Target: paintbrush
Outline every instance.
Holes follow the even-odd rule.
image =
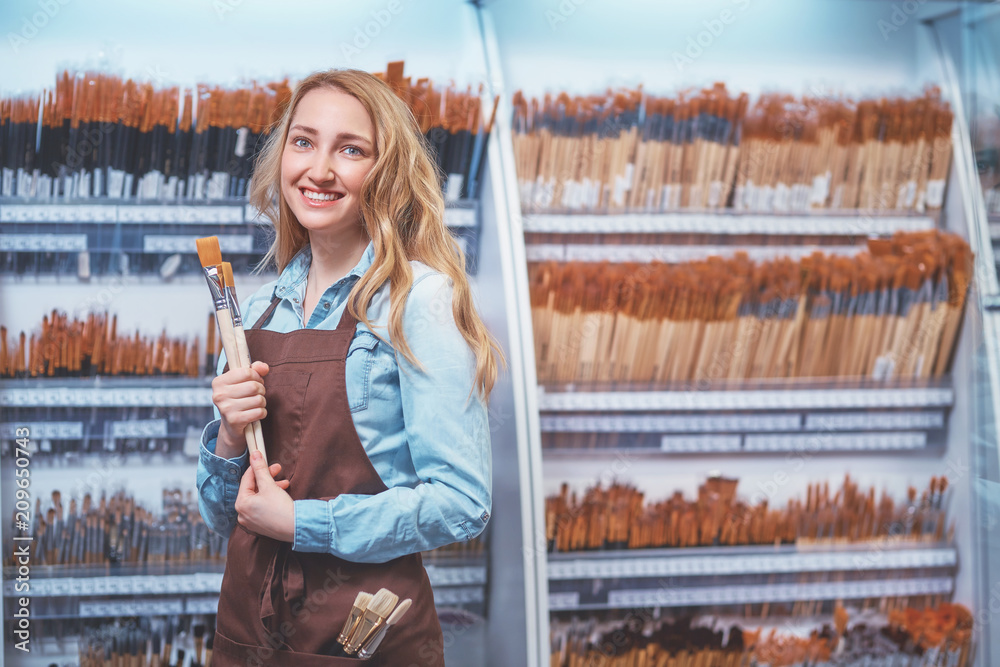
[[[372,636],[372,638],[362,645],[357,654],[359,658],[366,659],[370,658],[384,638],[389,628],[398,623],[406,612],[408,611],[412,603],[412,599],[405,599],[396,607],[386,621],[385,625]]]
[[[238,350],[231,311],[225,287],[225,281],[221,266],[221,251],[219,247],[218,238],[213,236],[196,240],[198,253],[213,300],[222,344],[231,368],[240,368],[242,360]],[[249,451],[260,451],[266,463],[266,455],[262,448],[258,448],[252,425],[248,424],[243,430]]]
[[[337,639],[341,645],[345,645],[357,630],[360,624],[363,615],[373,597],[372,594],[361,591],[357,595],[354,604],[348,617]]]
[[[367,642],[378,630],[384,626],[386,620],[398,602],[398,596],[387,589],[383,588],[376,593],[357,622],[357,627],[343,647],[348,656],[354,654],[360,646]]]
[[[237,297],[234,278],[230,262],[222,262],[225,291],[232,319],[240,367],[250,368],[252,362],[250,357]],[[259,419],[251,424],[257,449],[264,455],[265,448],[261,425]]]

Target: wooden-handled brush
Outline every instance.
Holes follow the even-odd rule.
[[[198,253],[212,297],[224,350],[232,368],[243,368],[243,358],[239,353],[232,314],[225,284],[225,278],[222,268],[221,252],[217,236],[196,239]],[[260,451],[266,464],[267,458],[261,442],[256,442],[254,426],[249,424],[243,429],[249,451]]]
[[[231,263],[222,261],[223,275],[226,294],[232,319],[238,357],[240,367],[250,368],[252,362],[250,356],[237,297],[234,278]],[[250,425],[253,430],[253,435],[257,448],[264,454],[265,448],[261,425],[259,419]]]

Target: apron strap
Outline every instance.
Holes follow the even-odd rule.
[[[250,329],[260,329],[268,322],[274,311],[280,301],[279,297],[273,296],[269,306]]]

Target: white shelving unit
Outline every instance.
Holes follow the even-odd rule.
[[[538,595],[535,665],[548,665],[549,613],[571,611],[673,607],[922,595],[942,596],[974,607],[976,576],[968,564],[975,524],[965,519],[972,499],[962,467],[969,459],[973,367],[971,348],[979,326],[971,304],[951,377],[940,385],[903,387],[870,385],[757,387],[738,390],[700,385],[666,391],[530,385],[524,395],[528,419],[534,530],[525,557],[546,575],[548,595]],[[783,1],[738,12],[727,3],[635,7],[577,4],[547,13],[548,20],[525,21],[518,1],[484,11],[501,47],[489,66],[509,98],[518,89],[529,97],[566,90],[572,95],[625,87],[657,95],[720,81],[738,91],[786,90],[793,93],[867,95],[918,92],[924,81],[946,77],[919,21],[883,42],[880,35],[846,27],[877,24],[892,3],[820,0],[807,6]],[[858,473],[858,453],[865,453],[861,476],[903,498],[908,484],[925,484],[931,476],[946,473],[953,483],[950,515],[958,520],[956,543],[885,554],[872,581],[767,582],[777,568],[792,576],[833,571],[859,554],[828,550],[821,553],[668,551],[548,553],[543,500],[565,482],[578,491],[596,481],[629,480],[654,500],[682,487],[688,496],[699,479],[716,474],[741,478],[742,497],[781,479],[774,504],[803,495],[807,481],[843,479],[844,473]],[[504,150],[507,205],[511,212],[513,254],[519,263],[510,284],[522,318],[526,380],[534,377],[527,262],[678,262],[744,252],[756,259],[804,256],[816,250],[849,256],[863,249],[868,236],[944,228],[968,237],[968,217],[958,185],[950,188],[941,214],[873,215],[871,211],[820,211],[807,215],[690,211],[667,213],[570,213],[523,208],[512,150]],[[721,10],[732,10],[737,19],[692,61],[678,66],[675,55]],[[681,571],[687,564],[727,578],[725,585],[674,586],[664,590],[634,583],[645,578],[698,579]],[[914,574],[907,564],[925,562],[931,574]],[[631,35],[628,41],[600,39],[619,30]],[[592,443],[584,448],[570,445],[576,435]],[[739,581],[764,574],[765,582]],[[645,447],[628,446],[642,436]]]

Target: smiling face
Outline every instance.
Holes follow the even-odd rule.
[[[374,128],[366,109],[356,98],[339,90],[328,88],[317,88],[305,94],[299,102],[292,117],[281,160],[281,193],[298,222],[308,231],[311,240],[318,240],[316,236],[349,240],[363,233],[360,223],[361,185],[375,162]]]

